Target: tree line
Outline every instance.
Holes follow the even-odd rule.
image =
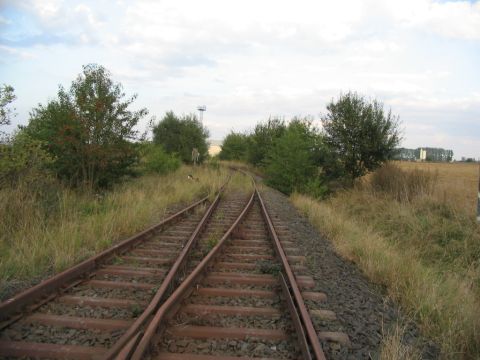
[[[22,179],[37,179],[50,176],[72,187],[86,187],[92,189],[105,188],[126,177],[145,172],[164,173],[178,168],[182,162],[190,162],[192,148],[197,148],[200,154],[200,162],[206,158],[208,149],[207,142],[208,132],[193,114],[178,116],[169,111],[158,123],[153,117],[150,121],[150,128],[154,134],[151,141],[146,140],[146,134],[139,134],[137,127],[139,121],[148,117],[148,109],[131,110],[138,95],[127,97],[122,85],[113,80],[110,72],[102,66],[95,64],[83,66],[82,72],[72,82],[69,89],[59,86],[56,98],[35,107],[31,110],[27,125],[20,127],[10,136],[0,129],[2,138],[0,145],[0,182],[3,186],[15,184]],[[9,125],[15,113],[11,103],[16,99],[13,86],[3,85],[0,89],[0,126]]]
[[[107,188],[117,181],[146,172],[165,173],[176,169],[182,163],[192,163],[192,148],[197,148],[201,162],[208,157],[208,132],[193,113],[179,116],[170,111],[158,122],[150,118],[151,141],[146,139],[146,134],[139,134],[137,127],[141,120],[147,120],[148,112],[147,108],[133,109],[137,95],[127,96],[121,84],[114,81],[110,72],[98,64],[83,65],[82,71],[72,82],[68,90],[60,85],[55,98],[32,108],[27,124],[18,128],[14,133],[8,136],[0,129],[0,186],[14,185],[20,181],[40,182],[52,178],[72,187],[94,189]],[[337,185],[352,184],[355,179],[374,169],[391,157],[400,140],[398,117],[385,110],[383,104],[375,100],[370,101],[355,93],[349,92],[330,102],[320,127],[316,126],[311,118],[294,118],[287,122],[283,119],[271,118],[256,125],[252,131],[245,133],[232,132],[225,138],[219,158],[227,160],[242,160],[263,169],[269,184],[286,193],[297,190],[321,197]],[[5,85],[0,88],[0,126],[9,125],[15,114],[12,104],[16,98],[13,87]]]
[[[334,188],[341,186],[351,186],[356,179],[375,169],[395,154],[395,150],[401,139],[398,117],[385,110],[383,104],[374,99],[370,101],[356,93],[349,92],[330,102],[327,106],[327,113],[321,118],[321,127],[315,126],[312,118],[293,118],[290,122],[277,118],[271,118],[264,122],[258,123],[253,130],[246,133],[231,132],[224,140],[219,158],[225,160],[241,160],[263,169],[267,183],[285,193],[289,194],[294,191],[304,192],[316,197],[322,197]]]

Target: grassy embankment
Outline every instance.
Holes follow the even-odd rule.
[[[158,222],[163,218],[168,207],[179,203],[188,204],[206,194],[213,194],[226,179],[229,170],[203,167],[193,169],[185,166],[173,173],[166,175],[148,175],[122,184],[100,196],[59,187],[55,187],[47,202],[31,197],[31,188],[0,189],[0,298],[51,274],[56,273],[108,247],[113,243],[132,235]],[[237,174],[232,180],[232,186],[242,186],[243,181]],[[193,181],[186,178],[189,173],[193,174],[199,181]]]
[[[333,244],[342,256],[355,262],[371,280],[385,286],[390,297],[400,303],[409,316],[417,320],[425,334],[435,339],[442,348],[442,357],[450,359],[478,358],[480,353],[480,226],[476,223],[475,214],[478,174],[478,166],[466,164],[431,164],[397,163],[398,167],[387,166],[366,178],[354,189],[339,193],[325,201],[319,202],[305,196],[296,194],[291,197],[292,201]],[[395,333],[386,337],[382,357],[386,359],[419,358],[399,343],[401,338],[395,328]]]

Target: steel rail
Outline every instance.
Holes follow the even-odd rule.
[[[310,316],[304,302],[301,292],[282,246],[268,212],[262,197],[256,186],[255,187],[255,192],[260,203],[264,219],[267,224],[270,235],[275,245],[276,252],[282,263],[283,268],[285,272],[287,285],[291,289],[295,306],[299,312],[300,317],[309,342],[316,360],[322,360],[326,359]]]
[[[208,195],[168,217],[157,224],[152,226],[141,232],[118,243],[96,255],[95,255],[68,269],[47,279],[36,285],[8,299],[0,304],[0,321],[6,321],[15,316],[14,322],[23,315],[16,314],[26,307],[42,300],[49,296],[55,295],[59,290],[63,290],[71,284],[98,268],[99,264],[107,259],[124,252],[133,247],[139,243],[144,241],[155,232],[160,230],[166,226],[170,225],[198,206],[204,203],[208,200]],[[225,185],[219,190],[223,190]],[[7,325],[11,323],[9,320]]]
[[[110,348],[105,357],[105,359],[113,359],[138,333],[141,328],[157,309],[169,289],[174,285],[179,271],[183,266],[192,248],[195,244],[198,238],[204,229],[213,212],[218,204],[223,190],[223,186],[218,194],[185,244],[181,252],[170,269],[152,300],[144,311],[134,322],[116,343]]]
[[[255,196],[255,190],[251,196],[245,207],[235,221],[225,233],[215,246],[201,261],[189,275],[176,289],[164,303],[160,306],[155,315],[136,345],[131,344],[124,349],[120,355],[116,357],[117,360],[124,359],[140,360],[147,350],[151,342],[152,338],[156,335],[157,331],[162,329],[163,323],[167,316],[178,304],[181,300],[192,288],[198,281],[207,267],[222,248],[225,243],[241,221],[242,221],[253,204]]]

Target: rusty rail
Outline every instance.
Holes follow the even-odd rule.
[[[155,335],[158,329],[162,327],[164,321],[169,313],[174,308],[187,292],[191,290],[194,285],[202,275],[215,256],[221,249],[234,230],[243,219],[254,202],[255,192],[253,192],[247,204],[241,213],[232,225],[222,237],[212,250],[206,255],[198,265],[163,304],[158,310],[153,319],[148,326],[144,334],[135,348],[131,347],[125,348],[117,359],[129,359],[136,360],[141,359],[148,348],[152,339]]]
[[[282,265],[283,270],[280,274],[280,283],[285,296],[298,337],[303,358],[308,360],[313,359],[324,360],[325,356],[322,349],[296,280],[262,198],[255,184],[255,189],[249,201],[242,212],[234,223],[216,245],[200,263],[163,304],[158,310],[142,336],[138,338],[138,343],[130,342],[116,359],[121,360],[128,359],[139,360],[144,356],[156,335],[161,334],[165,329],[165,321],[173,315],[179,302],[191,291],[194,285],[198,283],[204,272],[215,256],[219,253],[231,234],[244,218],[251,207],[256,197],[260,204],[262,216],[266,224],[277,255]]]
[[[208,195],[187,207],[170,216],[159,223],[131,237],[72,267],[40,283],[1,303],[0,304],[0,321],[6,320],[17,312],[21,311],[23,308],[36,302],[47,296],[52,294],[84,276],[97,268],[100,263],[113,256],[126,251],[141,242],[145,240],[153,233],[174,222],[199,205],[207,201]]]
[[[129,328],[126,333],[122,336],[108,352],[105,357],[105,359],[113,359],[130,341],[130,347],[135,343],[138,336],[138,332],[141,328],[158,308],[165,295],[170,287],[173,286],[179,271],[183,266],[191,249],[195,244],[199,236],[204,229],[209,218],[217,206],[222,192],[219,192],[186,243],[177,259],[176,259],[152,300],[144,311]]]
[[[321,346],[310,316],[306,307],[300,290],[292,270],[286,256],[263,200],[257,188],[255,190],[262,208],[262,214],[266,223],[267,223],[269,233],[275,245],[276,252],[282,263],[283,269],[285,271],[286,277],[285,281],[292,293],[295,308],[299,314],[300,319],[307,338],[315,359],[320,360],[324,360],[325,356]],[[304,348],[301,352],[305,352]]]

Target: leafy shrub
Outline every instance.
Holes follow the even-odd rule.
[[[258,123],[253,131],[249,136],[249,147],[247,152],[248,162],[256,166],[263,166],[267,155],[274,145],[275,141],[283,135],[287,127],[283,119],[275,118],[271,118],[263,123]]]
[[[249,138],[248,135],[232,132],[223,140],[222,149],[218,157],[222,160],[246,160],[247,156]]]
[[[305,185],[302,190],[302,192],[316,199],[322,199],[326,197],[330,190],[326,183],[320,178],[319,177],[315,177],[315,178],[310,179]]]
[[[153,126],[153,142],[158,145],[161,145],[168,154],[176,154],[184,163],[192,163],[192,152],[193,148],[197,149],[200,155],[200,163],[208,157],[208,150],[207,139],[209,135],[208,131],[200,122],[195,115],[185,115],[181,117],[177,117],[174,113],[170,111],[163,118],[159,123]]]
[[[322,150],[321,145],[322,141],[317,131],[308,119],[294,119],[288,126],[284,133],[274,143],[265,160],[266,168],[265,167],[266,179],[268,184],[287,194],[291,193],[295,190],[302,191],[309,182],[316,181],[315,178],[320,175],[318,171],[318,164],[316,160]]]
[[[38,181],[50,176],[47,168],[53,163],[54,159],[48,152],[43,149],[44,143],[41,141],[33,139],[25,133],[21,131],[15,135],[9,143],[4,144],[0,144],[0,183],[1,187],[8,186],[13,186],[20,182],[31,183]]]
[[[144,165],[147,172],[151,172],[161,174],[165,174],[176,170],[181,166],[181,162],[176,156],[172,155],[166,153],[161,146],[150,145],[147,148],[146,152],[144,156]]]

